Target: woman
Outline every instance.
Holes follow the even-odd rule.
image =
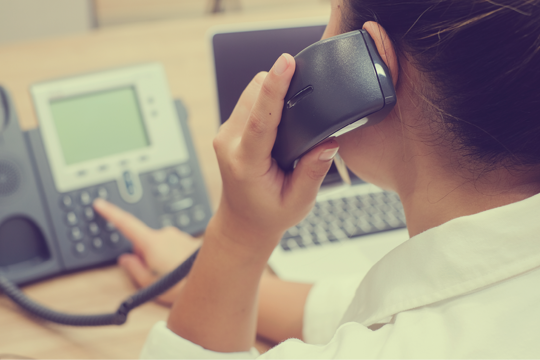
[[[383,0],[332,0],[332,14],[324,38],[363,27],[369,32],[392,75],[399,102],[391,114],[378,125],[359,129],[323,143],[302,158],[293,174],[282,174],[270,157],[283,100],[294,70],[294,58],[283,54],[268,74],[259,74],[244,92],[230,119],[222,127],[214,143],[223,178],[223,195],[218,210],[208,226],[203,246],[190,274],[173,296],[174,302],[167,324],[159,324],[152,330],[142,355],[149,357],[252,357],[258,355],[251,349],[257,332],[279,342],[291,337],[306,340],[287,340],[262,356],[270,358],[481,357],[540,357],[540,342],[536,341],[540,328],[540,244],[538,218],[540,214],[540,82],[540,0],[437,0],[411,1]],[[340,293],[337,284],[294,285],[263,274],[266,262],[285,230],[300,221],[308,212],[337,148],[350,169],[365,180],[398,193],[405,209],[410,239],[379,261],[364,278],[349,308],[338,311],[332,320],[316,316]],[[159,245],[183,236],[170,229],[159,231],[150,230],[125,213],[103,202],[96,202],[96,209],[134,241],[137,255],[125,255],[120,261],[142,286],[154,279],[149,269],[167,270],[172,245]],[[182,254],[193,249],[192,240],[184,239]]]

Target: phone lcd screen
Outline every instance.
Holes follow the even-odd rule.
[[[150,145],[134,87],[124,87],[115,89],[55,100],[51,100],[51,112],[66,165],[71,165],[86,161],[126,152],[146,147]]]

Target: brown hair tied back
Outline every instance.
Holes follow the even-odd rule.
[[[345,0],[345,8],[343,12],[343,32],[361,28],[366,21],[375,21],[381,24],[393,42],[399,57],[405,56],[429,80],[431,92],[424,94],[429,103],[436,104],[432,109],[439,113],[444,129],[451,134],[454,142],[464,154],[489,167],[503,165],[520,167],[540,164],[540,0]]]

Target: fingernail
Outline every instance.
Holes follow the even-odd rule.
[[[320,154],[319,159],[321,161],[329,161],[333,159],[337,153],[339,149],[340,148],[334,148],[332,149],[328,149],[324,151]]]
[[[283,54],[278,58],[278,59],[274,65],[274,70],[275,74],[279,75],[283,74],[288,67],[289,66],[289,62],[287,57]]]

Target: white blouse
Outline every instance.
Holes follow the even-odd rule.
[[[260,358],[506,358],[540,358],[540,194],[523,201],[469,216],[458,218],[413,237],[390,252],[373,267],[361,281],[354,278],[340,280],[328,279],[314,285],[306,303],[304,321],[304,342],[297,339],[289,339],[261,355]],[[209,351],[174,334],[161,321],[152,329],[141,354],[141,358],[254,358],[260,355],[255,351],[237,353],[220,353]]]

